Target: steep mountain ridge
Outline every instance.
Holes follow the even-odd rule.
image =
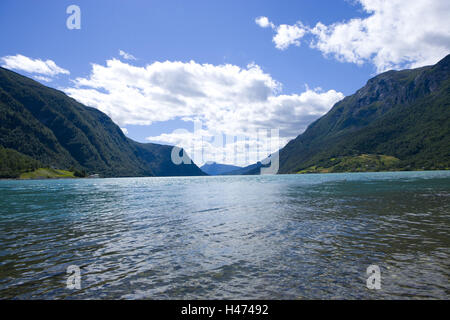
[[[158,176],[181,175],[205,175],[195,164],[186,164],[176,165],[171,162],[170,158],[172,147],[153,144],[144,144],[138,143],[126,137],[121,130],[108,116],[97,109],[85,106],[58,90],[47,87],[33,80],[6,69],[0,67],[0,146],[15,150],[40,162],[47,166],[63,169],[73,167],[85,170],[91,173],[98,173],[104,176]]]
[[[385,72],[369,80],[365,86],[352,95],[335,104],[328,113],[311,124],[304,133],[288,143],[280,152],[280,173],[294,173],[312,166],[330,165],[329,159],[333,158],[366,154],[382,154],[399,158],[398,169],[444,169],[450,167],[449,143],[450,131],[450,54],[435,65],[416,69]]]

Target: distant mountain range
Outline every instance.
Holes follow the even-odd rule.
[[[121,130],[107,115],[96,109],[82,105],[62,92],[45,86],[33,80],[0,67],[0,177],[17,177],[20,173],[43,166],[58,169],[69,169],[99,174],[104,177],[147,176],[181,176],[206,175],[194,164],[175,165],[171,160],[171,146],[148,143],[144,144],[136,142],[126,137]]]
[[[233,171],[236,170],[242,169],[241,167],[232,165],[223,164],[219,164],[215,162],[211,162],[213,163],[207,163],[200,167],[201,170],[209,175],[223,175]]]
[[[335,104],[329,112],[311,124],[305,131],[279,151],[280,168],[279,173],[304,173],[362,171],[450,169],[450,54],[435,65],[409,70],[385,72],[369,80],[365,86],[352,95]],[[54,169],[70,169],[75,175],[79,172],[97,173],[105,177],[146,176],[174,176],[209,175],[260,174],[261,162],[243,168],[215,163],[198,168],[195,164],[174,165],[171,159],[172,147],[158,144],[142,144],[125,137],[121,130],[108,116],[96,109],[85,106],[57,90],[45,86],[33,80],[0,67],[0,177],[16,177],[24,172],[43,167]]]
[[[398,170],[429,170],[450,168],[450,54],[435,65],[409,70],[385,72],[369,80],[365,86],[352,95],[335,104],[329,112],[314,122],[300,135],[280,150],[280,173],[300,173]],[[240,171],[239,174],[259,174],[261,165],[255,164]]]

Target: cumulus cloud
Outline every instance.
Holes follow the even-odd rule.
[[[328,25],[319,22],[313,28],[305,27],[303,29],[310,40],[310,46],[321,51],[324,55],[333,57],[340,61],[358,64],[372,63],[379,73],[389,69],[410,68],[434,64],[450,52],[450,2],[446,0],[357,0],[363,11],[369,15],[363,18],[355,18],[348,21],[338,22]],[[290,44],[298,45],[298,39],[294,42],[286,42],[285,46],[275,45],[280,49],[286,49]]]
[[[263,28],[267,28],[269,27],[275,30],[276,34],[274,36],[272,40],[275,44],[276,48],[283,50],[287,49],[291,45],[300,46],[300,39],[306,34],[307,30],[305,26],[301,22],[291,25],[284,24],[277,26],[273,23],[265,16],[262,16],[255,19],[256,24]]]
[[[196,131],[196,137],[191,133],[177,131],[151,137],[147,140],[179,145],[191,152],[190,143],[199,139],[207,140],[217,134],[246,136],[251,141],[247,144],[266,143],[270,136],[258,141],[258,129],[279,129],[280,144],[272,144],[272,152],[303,131],[309,123],[328,111],[331,106],[343,97],[342,93],[331,90],[327,91],[307,89],[303,92],[289,95],[281,94],[282,85],[265,72],[256,64],[250,64],[245,68],[228,64],[222,65],[200,64],[193,61],[187,62],[173,61],[155,62],[144,67],[138,67],[116,59],[106,60],[106,65],[93,64],[91,74],[87,77],[73,80],[74,86],[65,89],[67,94],[85,104],[96,107],[107,114],[122,127],[126,125],[149,125],[154,122],[181,119],[185,121],[201,122],[203,128]],[[241,146],[243,142],[231,142],[221,146],[211,140],[203,158],[206,163],[215,154]]]
[[[123,128],[125,127],[121,128],[122,132],[126,135],[128,135],[128,131],[127,128]]]
[[[124,50],[119,50],[119,55],[123,57],[124,59],[129,60],[137,60],[133,55],[123,51]]]
[[[45,81],[48,80],[52,80],[48,77],[53,77],[62,74],[70,74],[69,71],[58,66],[57,66],[55,62],[51,60],[44,61],[40,59],[33,59],[19,54],[12,56],[5,56],[0,58],[0,60],[2,63],[2,67],[9,69],[23,71],[33,74],[37,74],[41,76],[36,76],[37,79]]]
[[[290,45],[300,46],[300,40],[305,34],[307,30],[301,23],[298,23],[294,25],[290,25],[282,24],[276,28],[276,34],[273,38],[273,42],[274,42],[277,49],[283,50],[287,49]]]

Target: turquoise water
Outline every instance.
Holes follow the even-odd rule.
[[[0,298],[33,299],[242,299],[322,299],[449,298],[450,252],[450,171],[420,172],[328,174],[303,175],[160,178],[83,179],[69,180],[0,181]],[[366,268],[374,263],[381,268],[381,290],[369,290],[366,286]],[[67,270],[69,265],[79,266],[81,271],[81,290],[66,288]]]

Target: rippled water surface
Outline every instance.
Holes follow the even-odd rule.
[[[366,173],[283,176],[92,179],[24,181],[0,181],[0,298],[35,299],[63,298],[68,299],[114,298],[121,299],[234,299],[249,298],[278,299],[441,298],[448,299],[450,291],[450,172],[430,172]],[[381,290],[366,289],[366,267],[375,263],[381,267]],[[81,269],[81,290],[66,289],[68,265],[78,265]]]

